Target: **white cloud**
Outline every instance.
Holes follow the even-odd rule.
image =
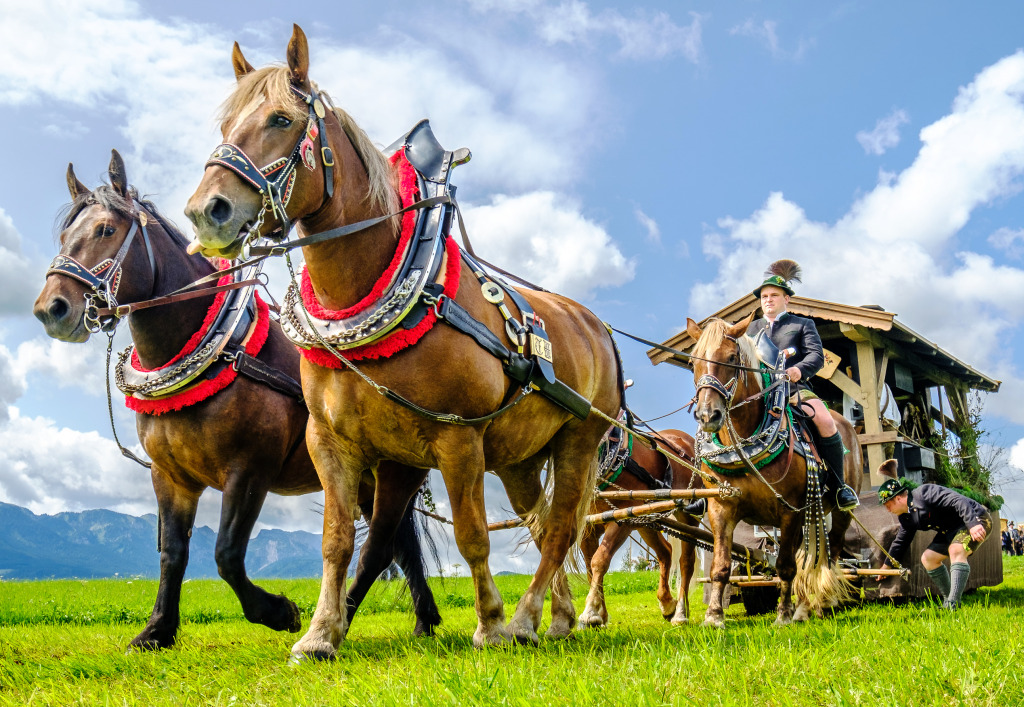
[[[735,35],[752,37],[761,41],[768,49],[772,56],[780,56],[779,42],[776,30],[777,26],[777,22],[773,20],[763,20],[759,22],[750,17],[743,24],[735,26],[729,30],[730,35]]]
[[[814,40],[798,39],[796,48],[789,52],[781,46],[777,30],[778,22],[774,20],[757,20],[753,18],[749,18],[742,23],[729,29],[729,35],[750,37],[761,43],[769,52],[774,59],[790,59],[796,61],[802,59],[807,50],[814,45]]]
[[[988,237],[988,243],[993,246],[1005,252],[1009,257],[1017,259],[1024,255],[1024,228],[1020,229],[1013,229],[1004,227],[997,230]]]
[[[977,208],[1018,193],[1024,164],[1024,52],[1019,52],[983,70],[968,87],[961,89],[950,113],[921,131],[922,148],[914,162],[889,183],[881,183],[855,203],[836,223],[811,222],[801,207],[775,192],[749,218],[721,218],[716,231],[705,235],[704,251],[721,265],[716,280],[692,288],[693,316],[702,317],[740,296],[758,281],[767,264],[782,256],[800,260],[806,275],[798,293],[833,301],[857,304],[879,304],[899,315],[900,320],[981,370],[1003,364],[1007,349],[1000,345],[1022,320],[1017,304],[1024,295],[1024,269],[997,263],[989,256],[957,249],[956,236]],[[1024,411],[1016,411],[1010,419],[1024,423]],[[1007,373],[1020,379],[1015,366]]]
[[[897,146],[900,141],[899,126],[909,122],[909,117],[903,109],[897,109],[887,116],[878,120],[874,129],[870,131],[861,131],[856,134],[856,138],[867,154],[882,155],[890,148]]]
[[[105,395],[104,375],[105,371],[105,336],[93,336],[87,343],[68,343],[42,337],[21,343],[17,349],[17,359],[15,364],[22,377],[30,373],[38,373],[55,382],[62,388],[75,387],[94,395]],[[112,367],[116,361],[116,351],[112,358]],[[114,388],[113,392],[116,397],[118,393]]]
[[[9,215],[0,206],[0,282],[4,283],[0,291],[0,316],[8,315],[21,316],[29,314],[38,288],[39,265],[29,260],[22,252],[22,239]]]
[[[634,214],[638,221],[644,228],[646,232],[646,240],[651,243],[657,244],[661,242],[661,234],[659,224],[639,208],[634,208]]]
[[[549,44],[587,45],[599,36],[612,36],[619,42],[618,57],[639,60],[660,59],[679,54],[692,63],[699,63],[702,52],[702,15],[690,12],[691,24],[682,26],[676,24],[667,12],[650,13],[638,8],[630,18],[613,9],[606,9],[594,14],[588,3],[577,0],[565,0],[554,6],[529,0],[514,2],[496,2],[492,0],[468,0],[478,11],[490,13],[503,12],[508,14],[525,16],[534,26],[538,35]]]
[[[153,512],[155,504],[149,472],[121,455],[114,442],[95,432],[84,432],[56,426],[51,419],[21,417],[17,408],[9,408],[10,420],[0,426],[0,500],[28,508],[36,513],[51,513],[102,508],[135,515]],[[133,451],[142,456],[142,450],[137,446]]]
[[[18,368],[16,360],[7,348],[0,344],[0,426],[9,419],[9,407],[23,395],[26,388],[24,376]]]
[[[626,258],[611,240],[604,228],[582,216],[578,205],[570,198],[548,191],[538,191],[515,197],[496,195],[490,204],[466,207],[464,211],[469,235],[477,252],[485,259],[544,287],[576,299],[588,299],[596,288],[620,285],[632,279],[635,269],[635,262]]]

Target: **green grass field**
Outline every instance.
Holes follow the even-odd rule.
[[[276,633],[247,623],[228,585],[211,579],[185,583],[178,646],[158,653],[125,655],[125,645],[146,623],[157,586],[150,580],[0,582],[0,704],[193,705],[353,705],[360,704],[660,705],[664,704],[817,705],[1018,705],[1024,703],[1024,558],[1006,558],[1004,584],[968,595],[962,610],[950,614],[925,601],[897,606],[874,604],[851,609],[826,620],[776,629],[771,616],[747,617],[740,606],[731,607],[724,632],[699,627],[704,609],[698,589],[693,594],[695,624],[673,628],[660,617],[653,591],[654,573],[612,574],[607,581],[611,627],[582,633],[567,641],[542,640],[541,646],[475,650],[470,642],[475,623],[469,579],[433,580],[444,621],[437,638],[413,638],[408,601],[397,583],[377,583],[334,662],[290,667],[285,663],[296,635]],[[316,580],[265,581],[269,590],[285,593],[302,607],[306,624],[315,604],[319,586]],[[497,577],[509,615],[528,582],[526,576]],[[583,585],[576,586],[577,610],[582,610]]]

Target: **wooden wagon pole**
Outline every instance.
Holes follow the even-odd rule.
[[[886,569],[857,569],[855,570],[843,570],[842,574],[848,579],[851,579],[862,576],[880,576],[884,577],[897,576],[903,576],[910,573],[906,570]],[[729,577],[728,581],[731,583],[736,583],[742,586],[766,586],[772,583],[777,583],[778,579],[764,575],[734,575]],[[696,580],[697,583],[708,583],[712,580],[707,577],[703,577]]]
[[[597,498],[607,500],[652,500],[673,499],[692,500],[700,498],[721,497],[722,491],[718,488],[696,488],[694,489],[672,489],[603,491],[596,494]]]

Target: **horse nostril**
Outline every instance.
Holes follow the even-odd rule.
[[[205,210],[207,216],[210,222],[218,226],[222,226],[228,222],[231,218],[233,210],[230,202],[219,196],[215,196],[210,199]]]
[[[62,298],[56,297],[48,309],[47,312],[53,322],[59,322],[67,316],[70,310],[70,307],[67,301]]]

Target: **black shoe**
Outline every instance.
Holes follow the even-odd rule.
[[[851,487],[847,485],[843,485],[836,494],[836,506],[839,511],[849,511],[855,508],[859,505],[859,499],[857,495]]]
[[[683,505],[682,509],[686,513],[696,517],[701,517],[706,513],[707,507],[707,502],[705,498],[700,498]]]

